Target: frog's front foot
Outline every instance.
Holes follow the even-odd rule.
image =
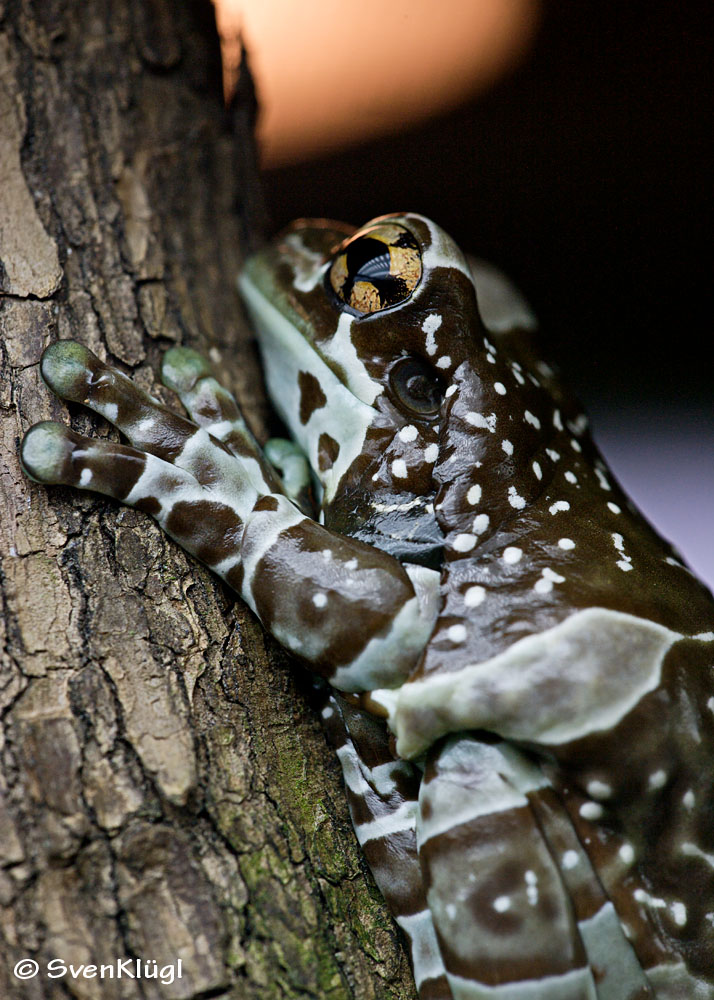
[[[242,527],[259,496],[273,492],[278,480],[260,454],[241,417],[234,399],[211,377],[205,362],[195,352],[180,348],[167,353],[164,366],[164,382],[178,391],[193,420],[180,416],[137,387],[125,375],[100,361],[90,350],[75,341],[60,341],[50,346],[43,355],[41,369],[44,380],[61,398],[86,405],[115,425],[131,441],[131,446],[83,437],[63,425],[47,422],[35,425],[25,436],[20,457],[28,476],[45,484],[63,484],[98,491],[154,515],[160,525],[189,551],[220,573],[234,586],[230,571],[238,562]]]
[[[425,612],[407,573],[392,556],[329,530],[304,515],[294,503],[248,431],[233,397],[212,378],[206,362],[194,352],[180,347],[165,355],[162,380],[178,392],[192,419],[174,413],[79,343],[62,340],[47,349],[40,365],[45,382],[62,398],[82,403],[106,418],[130,440],[130,446],[81,436],[65,426],[48,422],[35,425],[25,436],[20,456],[28,476],[44,484],[61,484],[98,491],[151,514],[168,534],[223,578],[245,600],[279,641],[345,690],[362,690],[390,685],[410,672],[432,626],[432,612]]]

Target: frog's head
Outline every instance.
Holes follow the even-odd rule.
[[[321,220],[299,220],[248,262],[238,284],[254,323],[265,365],[267,384],[273,403],[306,454],[323,488],[325,524],[385,549],[401,559],[435,566],[440,562],[443,536],[433,509],[438,490],[444,491],[444,461],[461,448],[447,426],[457,385],[465,380],[477,397],[489,379],[489,400],[500,369],[479,312],[471,271],[457,245],[436,224],[416,214],[379,217],[357,231],[338,223]],[[479,461],[479,448],[469,447],[469,461]],[[470,432],[485,435],[472,425]]]

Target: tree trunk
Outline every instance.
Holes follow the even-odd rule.
[[[114,435],[99,419],[53,398],[38,376],[41,350],[54,338],[76,338],[170,402],[154,378],[160,354],[172,341],[192,344],[236,377],[233,385],[259,435],[265,415],[257,367],[233,288],[238,265],[262,217],[251,138],[252,96],[242,86],[232,118],[222,108],[218,45],[210,3],[197,0],[0,0],[0,275],[2,503],[0,537],[2,620],[0,786],[0,995],[4,998],[294,998],[411,998],[415,989],[395,928],[365,868],[350,826],[339,769],[303,693],[309,687],[251,616],[213,576],[170,542],[148,517],[91,495],[31,484],[21,473],[16,450],[23,431],[40,419],[67,421],[83,433]],[[15,964],[26,957],[40,964],[35,978],[19,978],[31,968]]]

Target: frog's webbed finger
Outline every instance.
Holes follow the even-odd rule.
[[[212,498],[190,473],[153,455],[125,445],[85,437],[60,424],[44,421],[35,425],[27,432],[21,446],[22,465],[30,478],[44,484],[60,484],[91,490],[114,498],[152,515],[164,530],[188,551],[206,564],[214,566],[238,552],[243,520],[232,506]]]
[[[173,412],[141,389],[122,373],[101,361],[86,347],[75,341],[65,340],[53,343],[45,351],[41,360],[41,372],[44,380],[55,393],[63,399],[83,404],[101,415],[114,425],[138,448],[148,451],[169,462],[173,462],[183,449],[187,439],[195,433],[197,427],[188,420]]]
[[[140,450],[117,443],[85,437],[60,424],[52,422],[41,422],[31,427],[24,437],[21,447],[21,461],[26,474],[36,482],[48,485],[60,484],[98,492],[150,513],[156,516],[169,498],[173,501],[178,490],[197,492],[200,488],[194,478],[187,472]]]
[[[265,443],[264,452],[267,459],[279,472],[285,494],[305,512],[311,515],[315,512],[311,490],[311,480],[309,464],[306,456],[300,447],[290,440],[278,438],[271,438]]]
[[[243,418],[237,403],[232,394],[213,377],[209,363],[197,352],[187,347],[173,347],[163,356],[161,368],[161,379],[166,386],[176,392],[193,421],[226,446],[231,453],[240,458],[248,458],[257,462],[266,485],[265,492],[282,491],[282,485],[274,470],[263,457],[258,445]]]
[[[210,437],[206,430],[174,412],[142,390],[123,374],[102,362],[84,346],[74,341],[60,341],[53,344],[44,352],[41,363],[42,376],[53,391],[62,398],[85,405],[106,418],[126,436],[133,446],[186,470],[200,483],[213,489],[218,499],[241,507],[244,515],[250,510],[258,495],[271,489],[258,462],[250,459],[238,464],[224,446]]]

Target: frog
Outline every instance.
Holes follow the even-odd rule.
[[[42,354],[41,376],[59,398],[85,405],[118,428],[129,445],[81,436],[65,425],[45,421],[29,429],[21,445],[22,468],[35,482],[97,491],[149,514],[165,532],[234,589],[297,664],[320,678],[324,729],[341,762],[355,832],[379,887],[408,945],[419,1000],[711,1000],[714,986],[714,598],[623,493],[594,444],[584,412],[555,369],[542,358],[537,322],[521,294],[491,265],[470,261],[438,224],[414,212],[377,217],[360,228],[325,220],[299,220],[247,260],[238,286],[258,340],[269,397],[292,438],[258,447],[233,396],[216,380],[206,359],[184,346],[164,354],[161,381],[178,395],[188,416],[162,404],[77,341],[56,341]]]

